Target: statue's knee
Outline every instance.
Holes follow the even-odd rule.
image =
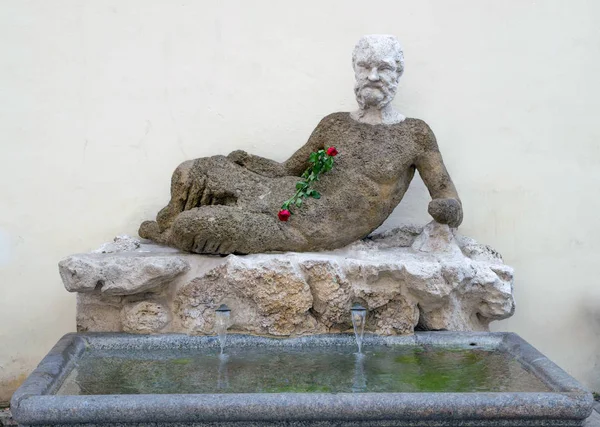
[[[197,180],[210,174],[211,171],[216,170],[221,170],[226,164],[230,163],[225,156],[213,156],[209,157],[204,157],[186,161],[180,164],[173,173],[172,183],[189,184],[191,180]]]
[[[230,162],[226,156],[218,155],[213,156],[197,158],[197,159],[190,161],[183,162],[179,167],[185,170],[190,170],[192,169],[197,172],[206,172],[216,167],[221,167],[226,164]]]
[[[227,163],[227,164],[231,163],[227,156],[221,155],[215,155],[210,158],[217,164],[223,164]]]
[[[189,161],[185,161],[178,165],[173,174],[173,176],[182,176],[188,174],[189,172],[192,168],[194,164],[194,160],[187,160]]]
[[[194,161],[190,160],[191,161],[186,161],[180,164],[175,170],[172,175],[171,180],[171,192],[175,191],[182,186],[185,185],[188,180],[190,175],[190,171],[192,170]]]

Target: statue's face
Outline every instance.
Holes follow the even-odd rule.
[[[387,49],[377,49],[377,46],[369,46],[368,48],[360,50],[356,53],[354,64],[355,78],[356,78],[355,91],[357,101],[362,109],[374,107],[380,109],[391,102],[395,95],[397,88],[401,72],[398,68],[394,52]]]

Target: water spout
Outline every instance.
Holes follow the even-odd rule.
[[[215,329],[217,333],[220,345],[221,351],[221,355],[223,355],[224,348],[226,343],[227,331],[229,324],[230,315],[231,311],[226,304],[223,304],[216,309],[216,320]]]
[[[358,348],[358,353],[361,353],[362,344],[366,319],[366,313],[367,311],[364,307],[357,303],[355,303],[351,309],[351,316],[356,340]]]

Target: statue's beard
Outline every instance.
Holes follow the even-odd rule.
[[[395,94],[397,87],[397,83],[391,82],[387,84],[380,83],[373,83],[369,81],[364,82],[356,82],[354,90],[360,109],[364,110],[371,107],[381,109],[391,102]]]

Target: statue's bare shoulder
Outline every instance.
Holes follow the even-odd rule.
[[[430,152],[439,152],[439,149],[436,138],[431,128],[424,120],[417,118],[407,118],[404,123],[409,127],[416,147],[417,147],[419,153]]]

